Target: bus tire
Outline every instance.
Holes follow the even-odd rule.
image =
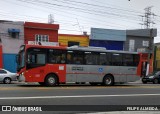
[[[45,79],[45,85],[48,86],[56,86],[57,84],[57,80],[58,82],[56,75],[52,74],[49,74]]]
[[[107,76],[104,76],[103,81],[103,85],[106,86],[110,86],[114,85],[114,80],[113,76],[109,75],[105,75]]]

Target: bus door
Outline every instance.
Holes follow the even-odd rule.
[[[45,71],[46,57],[46,53],[45,49],[28,49],[27,56],[27,62],[26,69],[27,69],[25,73],[27,79],[26,80],[26,81],[29,80],[33,82],[42,82],[44,77]]]

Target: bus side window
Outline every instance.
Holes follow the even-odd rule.
[[[48,60],[52,63],[56,63],[56,59],[54,58],[56,58],[52,53],[49,58],[51,60]]]
[[[76,64],[83,64],[84,53],[81,51],[75,51],[74,54],[73,59],[73,63]]]
[[[70,64],[72,63],[71,58],[72,57],[71,53],[67,53],[67,63]]]
[[[49,63],[56,63],[56,58],[55,53],[53,49],[49,49],[49,53],[48,60]]]
[[[113,53],[112,56],[112,65],[117,66],[122,66],[122,54],[120,53]]]
[[[61,57],[61,63],[65,63],[66,56],[64,55],[66,54],[62,54]]]
[[[100,65],[108,65],[107,53],[100,53],[100,62],[99,60]]]
[[[64,64],[66,61],[66,55],[64,50],[57,50],[59,49],[55,50],[50,49],[49,52],[49,63],[62,64]]]
[[[85,52],[85,61],[87,65],[99,65],[99,54],[96,52]]]
[[[133,54],[123,54],[123,65],[126,66],[133,66]]]
[[[87,65],[92,65],[93,63],[92,62],[91,55],[87,54],[86,56],[85,54],[85,61]]]
[[[138,66],[140,59],[140,55],[134,55],[134,63],[133,61],[134,65],[133,63],[134,66]]]

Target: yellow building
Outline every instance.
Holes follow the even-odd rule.
[[[87,35],[79,35],[65,34],[59,34],[58,37],[58,41],[61,47],[62,46],[71,46],[76,45],[83,46],[87,47],[85,46],[89,46],[89,36]]]
[[[155,65],[157,66],[155,66],[157,70],[160,70],[160,45],[158,45],[157,44],[156,48],[155,52],[156,50],[155,55]]]

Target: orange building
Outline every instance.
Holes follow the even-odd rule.
[[[74,45],[83,46],[87,47],[85,46],[89,46],[89,36],[87,35],[79,35],[65,34],[59,34],[58,37],[58,41],[61,47],[62,46],[73,46]]]

